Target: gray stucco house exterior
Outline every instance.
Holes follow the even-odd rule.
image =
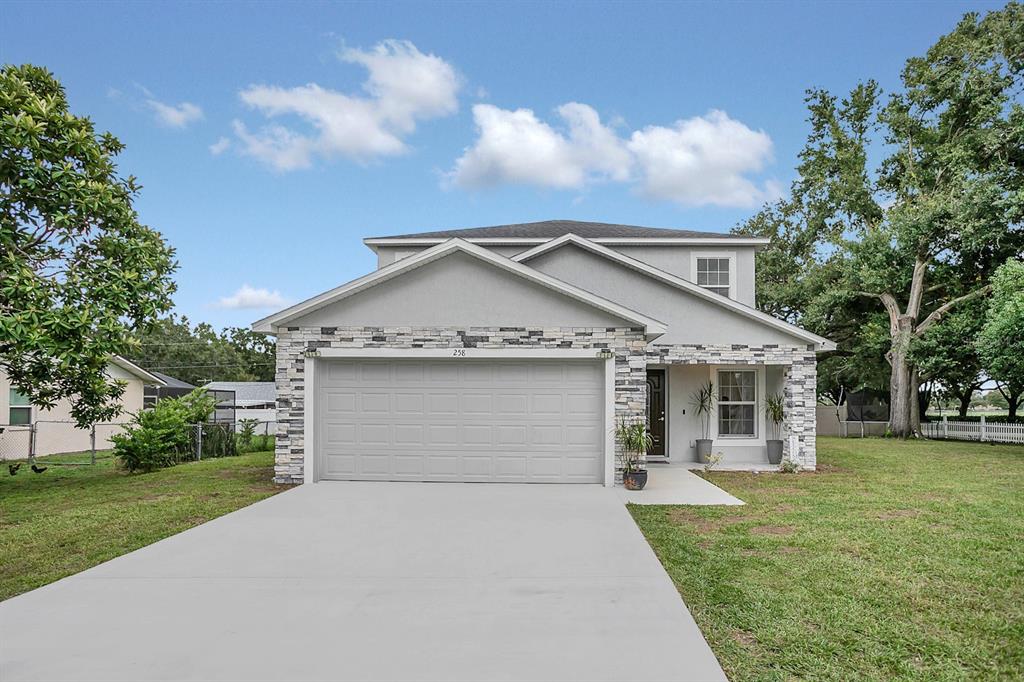
[[[647,419],[656,443],[648,457],[678,461],[693,460],[701,427],[690,405],[690,394],[710,380],[719,396],[711,422],[712,447],[730,464],[766,463],[764,397],[780,393],[785,397],[784,455],[806,469],[815,468],[816,353],[835,348],[829,340],[754,309],[754,254],[768,240],[738,235],[557,220],[542,222],[370,238],[363,242],[378,255],[378,270],[256,322],[252,329],[277,336],[277,431],[275,481],[287,483],[339,480],[566,482],[615,484],[619,460],[612,429],[620,419]]]

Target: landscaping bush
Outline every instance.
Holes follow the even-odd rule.
[[[142,411],[134,416],[132,424],[126,427],[123,433],[112,436],[113,450],[121,465],[130,472],[151,470],[171,466],[182,460],[193,456],[192,432],[194,424],[203,422],[214,412],[216,401],[202,389],[198,389],[181,398],[160,400],[151,410]]]

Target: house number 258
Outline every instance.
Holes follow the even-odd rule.
[[[452,357],[466,357],[466,349],[456,348],[458,349],[453,349]]]

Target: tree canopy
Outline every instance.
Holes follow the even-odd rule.
[[[140,223],[132,203],[141,188],[134,177],[120,177],[114,160],[124,147],[111,133],[97,133],[90,119],[72,114],[62,85],[47,69],[27,65],[0,67],[0,365],[15,388],[39,406],[50,407],[62,398],[70,401],[72,416],[81,424],[110,418],[118,411],[116,400],[125,389],[104,374],[111,355],[129,353],[134,334],[172,306],[174,253],[158,232]]]
[[[160,319],[140,336],[138,345],[129,356],[133,361],[148,369],[161,372],[195,385],[201,385],[210,381],[273,381],[275,372],[275,342],[271,337],[242,328],[228,328],[218,333],[211,325],[204,323],[192,324],[188,318],[171,315]]]
[[[1000,384],[1000,391],[1007,400],[1011,418],[1015,417],[1019,399],[1024,389],[1024,263],[1016,260],[1009,260],[998,269],[992,281],[993,292],[985,320],[977,341],[977,345],[990,376]]]

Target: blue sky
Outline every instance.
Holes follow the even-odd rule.
[[[218,326],[245,325],[273,311],[267,304],[298,301],[373,270],[375,257],[359,240],[366,236],[559,218],[726,231],[788,186],[806,133],[803,92],[811,86],[842,92],[866,77],[893,88],[906,57],[920,54],[967,11],[994,9],[1000,4],[951,2],[707,4],[689,3],[288,4],[14,3],[0,4],[0,61],[45,65],[65,84],[74,113],[89,116],[128,145],[119,165],[145,185],[137,206],[143,221],[161,231],[179,253],[177,311]]]

